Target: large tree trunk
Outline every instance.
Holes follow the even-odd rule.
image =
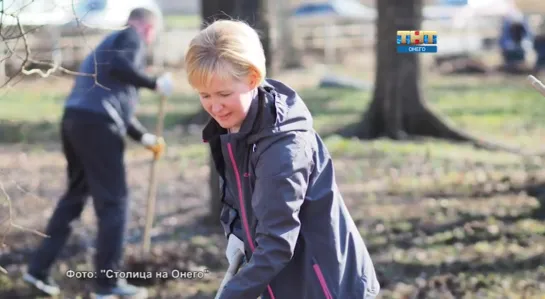
[[[237,19],[244,20],[259,31],[267,59],[267,73],[271,71],[272,54],[270,44],[269,25],[267,4],[267,0],[201,0],[201,10],[203,22],[202,26],[204,27],[215,20],[222,19]],[[219,185],[219,175],[216,170],[211,154],[209,158],[210,172],[210,178],[209,182],[210,194],[210,208],[208,220],[212,224],[218,223],[222,205],[220,197],[221,195]],[[200,123],[209,118],[208,114],[203,110],[193,119]]]
[[[270,32],[270,17],[268,4],[268,0],[238,0],[235,12],[236,14],[236,18],[244,21],[257,30],[260,35],[266,58],[267,76],[272,77],[272,63],[273,59]]]
[[[235,13],[235,9],[237,1],[235,0],[201,0],[201,16],[203,23],[201,24],[201,28],[205,27],[209,24],[216,20],[224,19],[228,19],[232,18],[233,14]]]
[[[286,68],[297,68],[302,66],[301,51],[294,46],[294,25],[292,22],[290,17],[291,13],[291,9],[290,0],[278,0],[274,2],[269,3],[270,16],[274,11],[274,22],[271,26],[271,28],[275,28],[276,32],[276,37],[273,48],[276,54],[274,58],[274,68],[279,70]]]
[[[396,50],[396,30],[421,30],[422,16],[423,0],[376,0],[378,11],[376,57],[377,62],[374,93],[372,101],[364,115],[363,120],[354,133],[362,139],[370,139],[385,136],[397,140],[412,135],[436,137],[459,141],[471,141],[471,137],[450,127],[437,115],[431,111],[422,98],[420,83],[420,65],[419,54],[398,54]]]
[[[236,6],[236,0],[201,0],[201,14],[202,22],[201,27],[203,28],[214,21],[221,19],[229,19],[233,17],[234,9]],[[209,158],[210,178],[209,176],[210,203],[209,208],[210,206],[207,222],[212,225],[219,225],[219,219],[222,206],[221,199],[221,192],[219,184],[219,175],[216,170],[214,162],[210,152]],[[194,117],[193,121],[197,123],[206,123],[210,117],[206,111],[202,110]]]

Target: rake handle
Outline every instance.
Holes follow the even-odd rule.
[[[155,212],[157,181],[158,157],[154,155],[151,166],[150,171],[150,179],[148,192],[147,197],[147,201],[146,220],[143,238],[142,248],[142,252],[144,256],[149,254],[151,245],[151,231],[153,224]],[[162,136],[164,127],[165,110],[166,102],[167,97],[163,95],[160,100],[157,120],[156,127],[156,136]]]
[[[530,83],[531,83],[532,87],[545,97],[545,85],[538,79],[534,76],[533,75],[529,75],[527,78]]]
[[[229,267],[221,283],[217,293],[215,297],[215,299],[219,299],[220,298],[224,288],[226,285],[233,277],[235,275],[242,264],[244,256],[245,255],[241,252],[237,252],[237,254],[234,259],[233,263],[229,265]]]

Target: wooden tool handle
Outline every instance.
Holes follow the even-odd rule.
[[[545,85],[538,79],[534,76],[533,75],[529,75],[527,78],[531,84],[533,88],[537,90],[539,93],[545,97]]]
[[[150,251],[151,243],[151,231],[153,224],[155,212],[156,195],[157,183],[157,179],[156,175],[158,166],[158,155],[154,155],[150,171],[150,179],[148,192],[147,196],[147,200],[146,221],[144,231],[142,247],[142,253],[145,257]],[[156,127],[156,136],[160,137],[163,133],[164,122],[166,101],[167,97],[163,95],[160,100],[157,120]]]
[[[215,298],[216,299],[220,298],[221,295],[225,286],[232,278],[238,271],[238,270],[242,264],[244,256],[243,252],[237,251],[237,254],[232,264],[230,264],[228,269],[221,283]]]

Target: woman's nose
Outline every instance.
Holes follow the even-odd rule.
[[[217,113],[222,112],[220,111],[224,108],[223,107],[222,105],[218,103],[214,103],[213,105],[212,103],[212,111],[213,113]]]

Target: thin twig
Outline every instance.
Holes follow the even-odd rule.
[[[19,17],[13,14],[1,13],[4,15],[11,16],[17,20],[17,27],[20,33],[16,36],[12,36],[8,39],[17,39],[17,43],[20,37],[22,39],[25,52],[25,58],[19,55],[12,50],[6,42],[5,43],[7,47],[9,54],[5,59],[14,55],[23,60],[20,71],[22,74],[27,75],[37,74],[45,79],[57,71],[68,75],[93,77],[95,85],[107,90],[111,89],[98,82],[97,78],[98,70],[98,63],[96,57],[94,54],[95,72],[92,74],[73,71],[60,66],[61,60],[57,57],[61,57],[55,53],[52,55],[54,56],[53,63],[49,62],[41,61],[31,58],[31,54],[30,44],[27,36],[29,32],[25,31],[20,21]],[[48,70],[44,72],[40,68],[28,69],[25,67],[28,63],[47,66]],[[14,76],[1,85],[0,88],[8,85],[11,80]],[[76,12],[74,3],[72,0],[72,9],[75,16]],[[8,40],[3,37],[0,31],[0,35],[4,41]],[[79,25],[79,20],[76,15],[76,21]],[[62,51],[57,48],[52,51]],[[85,38],[82,33],[82,38]]]
[[[14,227],[20,230],[31,232],[40,236],[48,238],[49,236],[38,231],[37,230],[24,227],[22,225],[16,224],[13,220],[13,216],[12,203],[11,199],[9,195],[6,191],[1,181],[0,184],[0,190],[2,193],[8,205],[8,224],[3,236],[2,235],[2,240],[0,243],[1,246],[5,246],[4,242],[7,235],[11,232],[11,228]],[[0,266],[0,272],[7,274],[7,270]]]
[[[94,75],[95,84],[97,84],[99,86],[108,90],[110,90],[110,89],[102,85],[98,82],[96,74],[98,74],[98,62],[96,56],[96,52],[92,52],[93,54],[94,65],[95,71],[95,77]],[[72,11],[75,17],[75,20],[76,22],[78,28],[80,24],[80,21],[78,17],[77,16],[76,7],[74,1],[72,1]],[[83,32],[80,32],[80,34],[86,45],[87,43],[87,41]],[[91,47],[89,47],[91,51],[92,51]]]
[[[35,69],[27,70],[25,68],[25,64],[30,60],[31,52],[27,37],[27,36],[24,31],[23,27],[18,18],[17,20],[17,25],[21,33],[21,36],[23,40],[25,49],[26,56],[25,60],[22,65],[21,70],[23,74],[28,75],[35,74],[35,73],[39,74],[42,78],[44,78],[48,77],[57,70],[59,66],[57,62],[53,63],[53,66],[44,73],[43,71],[39,69]]]

